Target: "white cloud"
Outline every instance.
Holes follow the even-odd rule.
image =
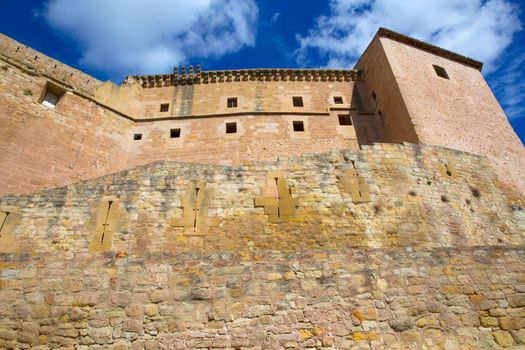
[[[173,67],[185,63],[190,57],[219,57],[255,44],[255,32],[258,9],[254,0],[121,0],[49,0],[43,14],[51,26],[78,42],[82,51],[81,64],[104,72],[115,78],[130,74],[170,73]]]
[[[525,66],[525,52],[517,52],[515,48],[510,55],[512,58],[509,62],[496,72],[487,77],[494,92],[498,97],[502,106],[510,120],[514,120],[525,117],[525,73],[523,69]]]
[[[427,0],[410,1],[389,0],[330,0],[330,14],[318,18],[315,27],[304,36],[297,36],[300,48],[295,52],[299,63],[308,65],[320,58],[328,67],[352,67],[379,27],[385,27],[473,58],[485,62],[484,70],[489,72],[495,69],[495,61],[512,42],[513,34],[521,29],[517,7],[506,0]]]

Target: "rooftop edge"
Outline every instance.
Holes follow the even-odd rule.
[[[428,43],[405,35],[391,30],[380,26],[375,36],[388,38],[396,41],[440,56],[466,65],[481,71],[484,63],[473,59],[445,49],[439,47]]]

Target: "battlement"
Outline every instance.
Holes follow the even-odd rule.
[[[302,82],[300,81],[343,82],[349,82],[354,81],[358,78],[359,74],[357,70],[328,69],[249,69],[231,70],[201,71],[200,65],[196,65],[196,70],[190,65],[187,72],[185,65],[180,70],[175,66],[173,74],[137,76],[129,76],[125,79],[125,83],[138,83],[144,88],[163,87],[181,85],[204,84],[216,83],[250,81],[267,81],[265,82],[293,81]]]

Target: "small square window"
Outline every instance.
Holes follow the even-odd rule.
[[[142,134],[140,133],[135,133],[133,139],[136,140],[141,140],[142,138]]]
[[[55,107],[58,101],[59,97],[58,95],[52,92],[48,91],[47,91],[42,102],[42,104],[48,107],[53,108]]]
[[[294,96],[293,98],[292,96],[293,106],[296,107],[303,107],[303,98],[299,96]]]
[[[340,96],[336,96],[332,99],[334,99],[334,104],[343,104],[343,98]]]
[[[304,122],[302,121],[293,121],[293,128],[294,132],[304,132]]]
[[[227,101],[227,108],[236,108],[237,106],[237,98],[228,98]]]
[[[169,103],[164,103],[166,104],[160,104],[160,112],[168,112],[169,110]]]
[[[66,90],[61,87],[55,85],[51,83],[47,82],[41,96],[41,101],[42,105],[43,105],[50,108],[55,108],[62,96],[65,94]]]
[[[233,133],[237,133],[237,124],[236,122],[232,122],[230,123],[226,123],[226,133],[229,134]]]
[[[338,115],[339,123],[341,126],[345,126],[352,125],[352,121],[350,115]]]
[[[170,138],[180,138],[181,133],[181,129],[179,128],[173,128],[175,129],[170,129]]]
[[[446,79],[450,79],[445,69],[442,67],[435,65],[433,65],[435,71],[438,76],[443,78]]]

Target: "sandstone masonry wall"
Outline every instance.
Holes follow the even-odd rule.
[[[26,193],[46,187],[55,187],[125,169],[127,158],[126,149],[131,127],[131,122],[79,95],[68,90],[53,110],[41,104],[42,94],[49,79],[37,74],[28,74],[19,67],[5,61],[0,66],[0,122],[2,129],[0,136],[0,149],[2,153],[0,160],[0,194],[13,193]]]
[[[370,144],[380,140],[374,119],[358,113],[354,83],[346,76],[338,75],[312,78],[279,76],[279,80],[251,78],[246,81],[221,81],[206,83],[156,87],[145,87],[131,78],[120,87],[110,82],[102,83],[2,35],[0,42],[0,121],[5,131],[0,137],[0,148],[4,153],[0,170],[0,194],[15,193],[29,193],[37,189],[59,186],[108,174],[159,160],[173,160],[238,166],[248,160],[274,160],[279,157],[329,151],[333,149],[358,149],[360,144]],[[65,92],[53,110],[41,104],[49,84]],[[236,133],[226,134],[226,123],[236,123]],[[352,125],[340,125],[339,115],[351,118]],[[237,107],[227,108],[227,98],[237,98]],[[292,97],[302,97],[303,106],[293,106]],[[302,122],[304,131],[294,131],[293,122]],[[160,104],[170,104],[166,112],[160,112]],[[177,129],[180,137],[172,137],[171,129]],[[335,103],[335,97],[341,98],[341,103]]]
[[[486,158],[433,146],[380,144],[366,147],[360,152],[352,150],[290,158],[274,162],[251,162],[239,167],[169,162],[165,161],[64,187],[22,196],[11,195],[0,198],[0,214],[10,213],[0,232],[0,347],[8,348],[221,349],[404,349],[487,349],[524,345],[525,289],[524,252],[525,210],[505,198]],[[274,211],[269,203],[275,200],[280,210]]]

